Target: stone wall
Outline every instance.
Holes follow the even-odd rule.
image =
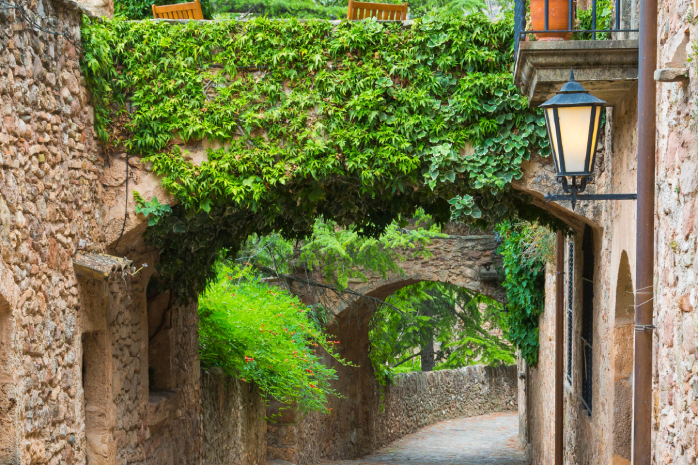
[[[633,276],[635,267],[635,235],[628,233],[629,225],[635,225],[635,203],[626,201],[590,203],[577,211],[583,214],[593,240],[593,250],[583,251],[584,223],[574,231],[574,265],[572,306],[573,310],[571,342],[568,331],[568,269],[569,257],[565,248],[564,286],[565,330],[563,354],[564,360],[564,458],[569,463],[606,463],[625,464],[629,457],[627,425],[630,419],[633,332],[628,325],[632,325]],[[546,278],[546,301],[544,311],[540,318],[540,343],[539,362],[536,367],[528,367],[522,389],[526,391],[526,419],[521,423],[527,423],[530,454],[534,464],[546,464],[554,452],[555,340],[555,270],[548,266]],[[635,192],[637,140],[635,126],[637,120],[636,85],[613,108],[608,110],[604,136],[600,149],[595,182],[597,192]],[[591,415],[582,402],[582,371],[585,365],[581,338],[583,305],[583,263],[585,252],[594,257],[593,276],[593,304],[592,393],[593,401]],[[571,380],[567,375],[571,358]]]
[[[453,370],[443,370],[431,372],[415,372],[399,376],[397,383],[387,388],[385,393],[384,408],[377,417],[374,429],[376,439],[374,447],[378,448],[416,430],[444,420],[467,417],[508,410],[517,410],[517,372],[515,366],[497,367],[488,367],[479,365]]]
[[[266,406],[258,387],[227,376],[219,369],[213,369],[203,372],[201,387],[203,438],[203,465],[227,465],[231,464],[252,465],[264,465],[266,461]]]
[[[168,293],[151,292],[148,288],[160,255],[140,241],[140,233],[119,239],[121,228],[106,229],[104,220],[114,213],[124,219],[124,210],[117,212],[108,205],[110,184],[104,169],[116,164],[94,138],[93,113],[79,64],[80,22],[81,14],[110,14],[111,0],[91,0],[84,5],[71,0],[18,2],[44,28],[64,35],[36,31],[11,9],[0,9],[0,272],[0,464],[192,464],[201,461],[200,397],[196,306],[178,306]],[[126,256],[142,269],[111,274],[105,281],[76,275],[72,259],[78,251]],[[143,224],[133,213],[130,217]]]
[[[654,323],[659,327],[654,331],[653,348],[654,411],[653,418],[653,457],[656,463],[675,464],[694,463],[698,454],[698,364],[696,358],[698,319],[698,291],[696,283],[698,260],[695,260],[698,231],[698,139],[695,126],[696,118],[698,86],[695,61],[686,64],[687,53],[696,53],[695,42],[698,38],[698,25],[695,20],[696,5],[689,0],[662,0],[659,9],[659,48],[657,68],[689,67],[690,81],[657,84],[657,164],[655,226],[655,264]]]
[[[696,246],[698,227],[696,211],[698,196],[698,140],[695,136],[695,118],[698,83],[695,65],[685,59],[694,51],[698,33],[694,3],[686,0],[660,0],[659,5],[657,69],[688,67],[690,79],[678,82],[657,82],[657,111],[655,237],[655,286],[653,294],[654,319],[652,371],[653,383],[652,464],[694,464],[698,453],[698,365],[696,358],[698,319],[695,309],[698,304]],[[631,202],[600,202],[595,214],[584,214],[595,230],[594,325],[592,392],[594,400],[591,415],[581,404],[581,373],[584,362],[581,352],[581,303],[580,250],[575,250],[574,307],[572,342],[572,382],[565,381],[565,463],[598,463],[629,464],[632,412],[633,332],[636,262],[643,259],[635,254],[635,205]],[[541,318],[541,355],[539,367],[529,370],[529,422],[534,463],[548,463],[553,445],[553,420],[554,294],[549,285],[545,312]],[[605,172],[596,178],[597,192],[635,192],[637,157],[637,89],[635,85],[608,115],[604,157]],[[567,361],[567,339],[565,335],[565,357]],[[582,243],[579,233],[575,243]]]
[[[460,369],[410,373],[398,376],[394,385],[382,388],[374,381],[373,404],[362,404],[361,408],[365,414],[372,412],[363,423],[357,423],[354,418],[335,411],[336,399],[332,399],[333,410],[330,415],[310,414],[299,418],[292,414],[287,415],[280,421],[270,427],[267,436],[269,447],[269,458],[286,460],[299,465],[315,463],[324,459],[349,458],[370,453],[406,435],[424,427],[444,420],[485,414],[492,412],[517,409],[517,371],[515,366],[495,368],[482,366],[471,366]]]
[[[48,0],[38,0],[24,5],[38,19],[44,28],[63,31],[70,38],[34,31],[16,17],[14,10],[0,9],[0,190],[0,302],[0,321],[3,326],[0,386],[0,463],[84,463],[85,450],[84,421],[82,417],[81,346],[78,319],[80,290],[70,259],[78,249],[100,249],[99,171],[104,162],[93,137],[91,109],[86,105],[87,93],[80,72],[78,53],[74,44],[80,42],[79,11]]]

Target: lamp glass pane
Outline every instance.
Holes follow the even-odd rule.
[[[586,155],[589,142],[589,129],[592,106],[585,106],[583,107],[562,107],[558,108],[558,114],[562,146],[566,172],[575,173],[587,172],[586,167]]]
[[[554,112],[554,108],[546,108],[546,121],[548,125],[550,140],[553,150],[553,154],[555,158],[556,166],[561,168],[559,157],[558,143],[557,136],[557,131],[555,123]]]
[[[591,141],[591,150],[592,150],[587,171],[592,172],[595,161],[597,142],[599,127],[599,122],[602,108],[598,107],[595,112],[595,116]]]

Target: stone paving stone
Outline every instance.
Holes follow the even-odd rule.
[[[496,465],[527,465],[524,455],[524,450],[518,439],[518,414],[514,412],[503,412],[441,422],[404,437],[374,454],[357,460],[326,462],[322,465]]]

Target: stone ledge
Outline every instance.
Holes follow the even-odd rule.
[[[553,96],[570,77],[570,69],[574,68],[575,78],[589,92],[613,106],[620,100],[637,80],[638,74],[638,40],[599,40],[595,41],[520,41],[514,69],[514,83],[529,100],[529,106],[538,106]]]

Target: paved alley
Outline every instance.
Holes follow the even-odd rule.
[[[514,412],[504,412],[446,421],[425,428],[393,443],[374,454],[357,460],[328,462],[323,465],[365,465],[382,464],[399,465],[403,464],[422,465],[526,465],[523,449],[518,441],[518,414]]]

